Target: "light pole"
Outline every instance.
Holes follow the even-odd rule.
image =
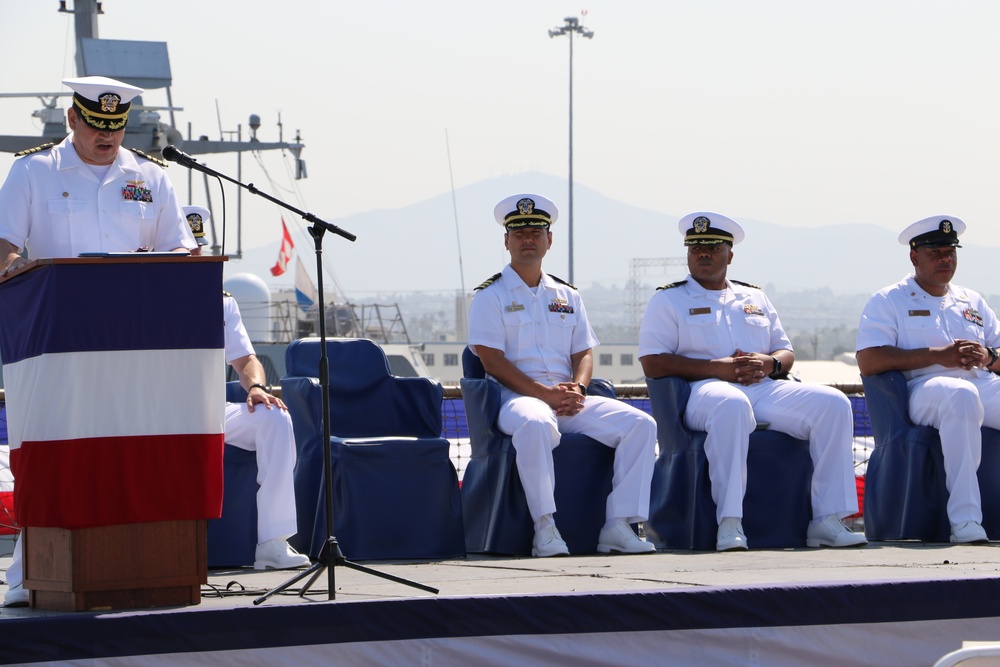
[[[573,81],[573,36],[575,32],[585,38],[591,39],[594,33],[581,25],[576,17],[566,17],[564,25],[548,30],[550,38],[562,35],[569,35],[569,158],[568,181],[568,251],[569,255],[568,270],[568,282],[574,282],[573,215]]]

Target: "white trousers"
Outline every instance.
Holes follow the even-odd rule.
[[[693,383],[684,418],[688,428],[707,432],[705,446],[713,498],[717,506],[717,520],[727,517],[742,518],[747,475],[746,463],[750,436],[759,421],[770,423],[769,428],[809,442],[809,450],[814,469],[811,484],[812,513],[815,518],[833,514],[843,517],[857,512],[858,508],[852,449],[853,417],[850,401],[838,390],[815,384],[766,379],[749,387],[717,380],[706,380]]]
[[[542,516],[557,512],[554,498],[555,478],[552,451],[559,445],[562,433],[582,433],[615,450],[612,489],[606,501],[606,516],[608,520],[622,518],[634,523],[648,518],[651,479],[655,460],[656,425],[649,415],[621,401],[598,396],[588,396],[581,411],[572,417],[558,417],[544,401],[504,391],[505,400],[498,415],[498,425],[503,432],[511,435],[516,457],[518,471],[532,518],[536,523]]]
[[[909,381],[909,415],[914,424],[932,426],[939,431],[945,468],[946,485],[949,495],[947,510],[950,523],[959,524],[968,521],[982,522],[981,498],[977,474],[981,459],[982,445],[981,425],[1000,429],[1000,377],[992,374],[988,377],[967,379],[944,376],[922,376]]]
[[[225,442],[248,451],[255,451],[257,460],[257,482],[260,487],[257,494],[258,526],[257,534],[258,544],[277,538],[286,539],[297,532],[293,474],[296,461],[296,453],[291,419],[287,412],[274,407],[267,409],[260,404],[255,405],[254,413],[249,412],[246,403],[227,403],[225,421]]]

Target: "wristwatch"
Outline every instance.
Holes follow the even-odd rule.
[[[775,378],[781,374],[782,370],[782,364],[780,360],[775,356],[771,356],[773,363],[773,371],[769,375],[770,378]]]
[[[578,388],[579,387],[580,391],[583,396],[587,396],[587,386],[581,383],[577,383]]]

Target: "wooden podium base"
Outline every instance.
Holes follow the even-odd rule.
[[[29,605],[34,608],[62,611],[111,610],[200,604],[200,586],[207,582],[207,520],[187,520],[128,524],[71,530],[59,528],[26,527],[22,533],[24,560],[24,586],[29,592]]]

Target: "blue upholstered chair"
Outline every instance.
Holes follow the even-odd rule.
[[[655,465],[651,489],[650,519],[644,523],[647,539],[662,549],[714,550],[717,532],[716,505],[712,498],[707,458],[704,449],[706,432],[688,430],[682,418],[690,395],[690,383],[677,377],[646,378],[652,414],[657,423],[659,454]],[[805,547],[807,526],[812,517],[810,489],[813,468],[807,442],[776,431],[758,430],[751,434],[747,464],[747,488],[743,504],[744,509],[743,526],[751,549],[797,547]]]
[[[915,425],[910,421],[908,407],[909,393],[906,379],[901,371],[889,371],[862,379],[875,445],[868,462],[865,486],[865,533],[869,540],[884,541],[914,539],[932,542],[948,542],[950,537],[944,467],[939,432],[931,427]],[[983,526],[991,539],[1000,539],[1000,485],[996,482],[1000,474],[1000,431],[983,426],[982,459],[978,470],[983,510]]]
[[[462,482],[462,498],[467,553],[531,554],[533,526],[516,466],[516,455],[510,436],[499,431],[497,418],[501,404],[499,384],[486,378],[480,359],[467,347],[463,354],[463,377],[461,385],[471,444],[471,455]],[[605,521],[606,501],[612,487],[614,450],[584,435],[565,433],[553,453],[555,476],[556,523],[571,553],[592,553],[596,551],[600,530]],[[615,398],[615,389],[606,380],[594,379],[589,386],[588,393]]]
[[[344,556],[351,560],[461,557],[465,555],[461,501],[456,470],[449,457],[449,442],[441,437],[443,389],[437,381],[429,378],[404,378],[391,375],[383,349],[367,339],[328,339],[331,470],[324,472],[322,387],[317,377],[322,343],[317,339],[300,339],[290,344],[286,352],[286,375],[281,381],[282,395],[292,417],[298,455],[295,472],[298,536],[292,543],[300,552],[318,557],[327,537],[325,486],[325,473],[330,473],[334,494],[334,532]]]
[[[257,514],[256,495],[258,490],[256,453],[227,444],[224,451],[224,489],[222,513],[221,518],[208,521],[208,566],[213,568],[253,566],[257,539]],[[237,381],[230,381],[226,387],[226,401],[231,402],[246,402],[247,394]]]

